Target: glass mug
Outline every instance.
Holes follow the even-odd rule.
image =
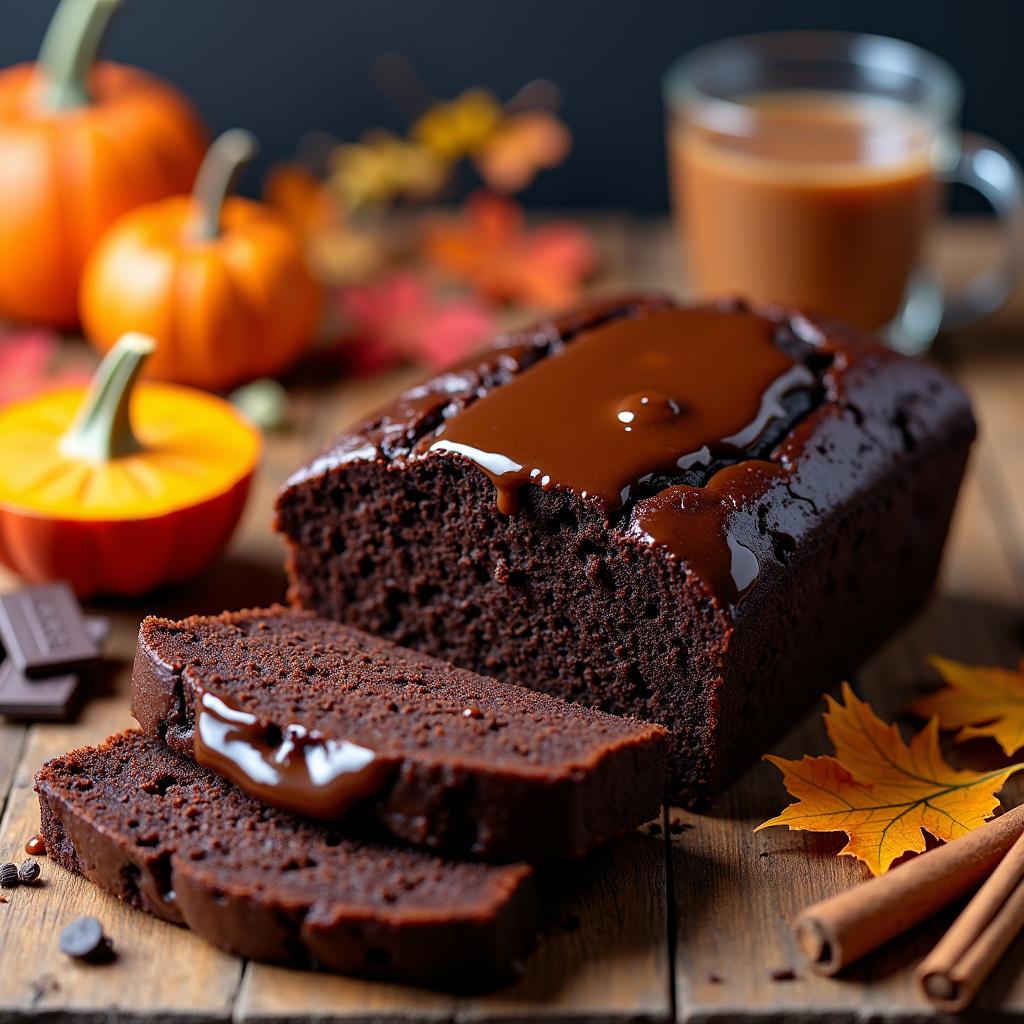
[[[879,36],[825,32],[784,32],[738,37],[705,45],[676,62],[665,75],[670,171],[674,206],[693,283],[702,296],[738,295],[756,301],[777,302],[835,316],[854,325],[878,331],[896,348],[914,353],[926,349],[939,329],[967,324],[1000,308],[1017,284],[1024,255],[1024,180],[1014,158],[992,140],[955,129],[962,93],[958,77],[944,61],[911,44]],[[1006,231],[1007,249],[1002,263],[975,276],[957,295],[945,295],[941,282],[922,265],[928,231],[941,207],[943,182],[959,182],[977,189],[995,209]]]

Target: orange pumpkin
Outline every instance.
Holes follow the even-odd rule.
[[[0,409],[0,562],[34,583],[65,578],[81,597],[97,593],[138,595],[162,584],[187,580],[206,566],[226,544],[240,516],[261,450],[260,433],[226,401],[201,391],[168,384],[135,381],[143,361],[155,348],[152,338],[127,334],[104,359],[89,389],[81,386],[59,389]]]
[[[188,188],[202,157],[206,137],[199,118],[182,95],[166,83],[135,68],[93,59],[107,22],[118,0],[62,0],[53,18],[36,63],[19,65],[0,71],[0,291],[0,315],[64,327],[76,325],[78,286],[82,267],[94,243],[117,218],[134,207]]]
[[[192,195],[174,197],[131,211],[100,242],[84,270],[81,293],[81,320],[91,341],[101,351],[107,350],[125,330],[140,330],[156,338],[158,346],[146,369],[147,375],[213,389],[225,389],[255,378],[272,376],[289,367],[310,343],[320,314],[321,293],[305,262],[301,240],[282,215],[264,204],[226,195],[240,167],[253,157],[256,141],[250,133],[235,128],[215,140],[200,169]]]

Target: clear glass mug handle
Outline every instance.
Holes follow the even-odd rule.
[[[975,274],[958,292],[946,295],[941,320],[941,329],[962,327],[977,321],[1003,307],[1019,283],[1024,267],[1024,173],[1014,157],[996,142],[982,135],[966,131],[960,138],[960,147],[950,166],[940,170],[939,175],[943,181],[963,184],[976,190],[990,203],[999,219],[1005,239],[1005,252],[999,264]]]

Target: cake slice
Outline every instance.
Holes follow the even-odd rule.
[[[123,732],[97,746],[79,749],[45,763],[36,775],[43,835],[50,858],[81,874],[134,907],[190,928],[212,943],[235,954],[280,963],[323,967],[339,972],[459,988],[502,980],[516,969],[535,941],[536,899],[532,869],[523,863],[503,866],[443,860],[423,850],[341,835],[327,828],[263,806],[224,779],[137,732]]]
[[[664,792],[666,737],[662,727],[636,723],[460,669],[310,613],[276,607],[174,621],[150,617],[141,624],[133,678],[132,709],[144,732],[225,776],[261,801],[302,815],[330,821],[367,811],[398,838],[443,850],[498,859],[537,860],[574,857],[657,816]]]
[[[921,607],[932,587],[975,427],[966,395],[937,368],[891,351],[869,336],[789,310],[729,304],[679,309],[656,297],[602,303],[497,339],[465,362],[408,391],[339,438],[289,480],[278,496],[276,526],[287,542],[291,602],[473,670],[670,728],[670,796],[689,807],[704,804]]]

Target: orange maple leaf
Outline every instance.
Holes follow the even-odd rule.
[[[281,213],[305,242],[341,222],[342,214],[332,195],[323,183],[301,164],[290,162],[275,165],[270,168],[264,186],[264,201]]]
[[[506,194],[519,192],[530,184],[540,170],[557,166],[566,158],[571,146],[571,136],[567,127],[554,115],[546,111],[528,111],[509,116],[473,154],[473,160],[482,178],[491,189]]]
[[[979,737],[992,737],[999,743],[1006,755],[1011,755],[1024,746],[1024,657],[1017,671],[994,666],[971,666],[936,656],[928,659],[946,683],[945,687],[916,701],[908,710],[922,717],[937,716],[940,729],[958,729],[956,740],[961,741]]]
[[[583,229],[572,223],[552,223],[530,230],[526,228],[522,208],[510,200],[487,193],[477,193],[469,198],[462,216],[455,220],[437,222],[427,227],[424,236],[424,255],[437,268],[451,277],[470,284],[485,297],[495,302],[518,302],[546,308],[555,308],[570,304],[578,298],[582,282],[595,269],[596,255],[592,241]]]
[[[874,875],[886,871],[897,858],[908,852],[921,852],[926,848],[923,830],[945,842],[978,828],[1000,805],[995,794],[1023,764],[986,772],[953,769],[944,761],[939,748],[938,720],[934,718],[907,743],[895,725],[880,720],[868,704],[858,699],[847,683],[842,691],[843,704],[827,696],[826,729],[835,749],[835,756],[807,757],[794,761],[771,756],[765,758],[781,770],[785,787],[796,800],[775,817],[759,826],[757,830],[777,825],[815,832],[845,831],[849,841],[840,854],[860,858]]]

